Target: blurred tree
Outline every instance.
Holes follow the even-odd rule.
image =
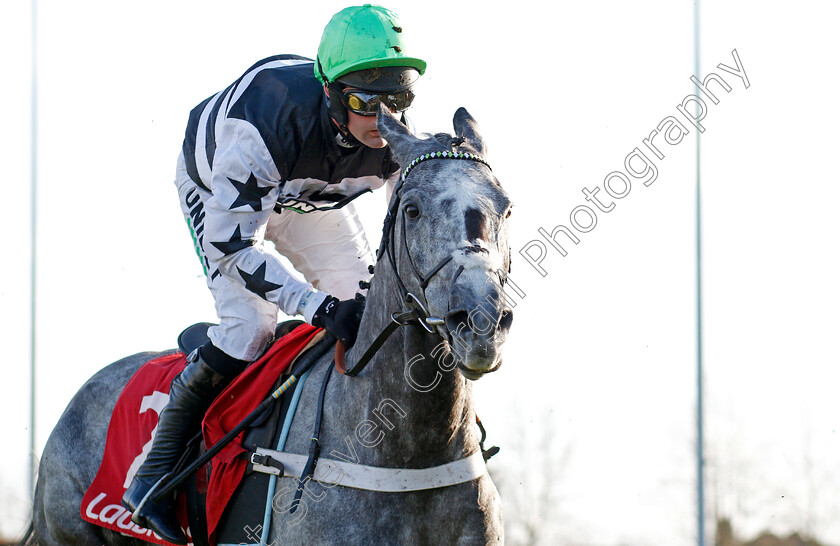
[[[792,533],[786,538],[782,538],[768,532],[763,533],[754,539],[742,541],[736,538],[731,522],[727,519],[718,519],[715,538],[715,546],[826,546],[815,540],[802,537],[797,533]]]
[[[518,415],[511,420],[515,430],[506,436],[515,440],[501,445],[501,451],[489,464],[490,473],[499,490],[502,499],[506,544],[513,546],[572,545],[569,539],[569,516],[563,512],[563,488],[559,485],[562,481],[572,453],[571,441],[560,433],[556,418],[551,408],[539,409],[536,414]]]

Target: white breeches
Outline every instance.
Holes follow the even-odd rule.
[[[368,269],[375,261],[354,205],[351,203],[337,210],[301,214],[286,210],[281,213],[272,212],[265,230],[264,240],[272,242],[277,253],[287,258],[308,283],[315,288],[343,300],[353,298],[356,293],[366,293],[359,286],[359,280],[370,281],[371,275]],[[208,243],[203,239],[202,226],[203,216],[196,212],[196,194],[204,201],[209,194],[197,187],[187,174],[183,156],[179,156],[175,181],[182,210],[187,221],[206,276],[207,284],[214,298],[219,325],[209,329],[209,336],[214,345],[232,357],[243,360],[253,361],[261,355],[273,339],[279,310],[278,306],[249,291],[240,280],[223,277],[213,263],[207,259],[203,246]],[[266,254],[273,252],[267,244]]]

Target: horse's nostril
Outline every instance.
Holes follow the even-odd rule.
[[[453,334],[460,333],[474,332],[477,334],[488,334],[494,331],[498,333],[506,333],[512,325],[513,315],[511,308],[503,311],[498,323],[493,329],[492,324],[485,321],[490,318],[486,315],[481,315],[480,320],[478,324],[473,323],[475,317],[472,319],[467,311],[453,311],[447,314],[445,318],[445,323],[448,330]]]
[[[499,324],[497,330],[499,331],[506,332],[511,327],[513,318],[513,313],[511,309],[506,309],[501,316]]]
[[[446,315],[445,319],[446,327],[451,333],[455,333],[467,331],[471,330],[469,323],[469,314],[465,311],[452,311]]]

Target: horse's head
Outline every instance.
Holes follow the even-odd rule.
[[[467,378],[476,379],[501,366],[501,350],[512,321],[512,311],[506,303],[503,289],[510,267],[507,219],[510,213],[511,202],[483,158],[487,151],[475,121],[465,109],[459,108],[454,117],[455,137],[443,133],[420,139],[411,134],[405,126],[381,109],[378,124],[379,132],[388,143],[406,173],[392,198],[390,220],[393,224],[383,239],[383,248],[392,254],[400,290],[429,318],[424,324],[444,338],[459,361],[458,367]]]

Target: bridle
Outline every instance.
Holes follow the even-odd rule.
[[[406,233],[405,210],[400,214],[402,225],[402,244],[405,249],[412,272],[419,282],[422,293],[422,300],[408,289],[397,267],[395,230],[401,202],[401,191],[408,175],[419,163],[434,159],[443,159],[466,160],[483,164],[490,168],[489,164],[481,155],[465,152],[436,151],[424,154],[416,158],[402,171],[383,225],[383,234],[380,246],[376,253],[377,263],[381,262],[383,255],[387,257],[397,283],[405,310],[391,313],[391,320],[377,337],[355,365],[350,370],[345,367],[343,350],[336,348],[336,367],[344,375],[355,376],[364,368],[392,333],[400,326],[406,326],[416,322],[428,333],[434,335],[438,329],[445,329],[445,318],[432,316],[423,302],[427,301],[425,291],[431,279],[453,260],[453,252],[444,258],[425,275],[420,271],[411,255]],[[455,283],[465,268],[460,265],[451,282]],[[458,250],[475,251],[474,247],[466,247]],[[462,141],[455,138],[453,145]]]
[[[430,316],[420,299],[408,290],[396,266],[395,230],[396,218],[401,202],[401,191],[405,180],[408,175],[418,164],[431,159],[457,159],[475,161],[490,166],[484,158],[475,154],[457,152],[439,151],[425,154],[414,159],[402,172],[397,186],[394,191],[395,197],[390,205],[383,229],[383,236],[381,245],[377,253],[377,260],[381,260],[383,253],[387,253],[388,258],[404,302],[411,308],[423,328],[430,333],[434,333],[432,327],[443,324],[443,318]],[[402,225],[402,243],[408,257],[409,263],[423,293],[423,301],[426,301],[425,292],[430,280],[454,258],[451,253],[440,261],[429,273],[424,275],[417,266],[411,254],[407,239],[406,220],[406,215],[404,210],[401,215]],[[453,283],[464,269],[460,267],[455,276]]]
[[[408,289],[397,267],[397,259],[395,229],[401,201],[401,192],[407,176],[419,163],[432,159],[453,159],[468,160],[488,165],[485,159],[475,154],[444,151],[428,153],[414,159],[403,171],[395,188],[393,197],[383,225],[383,237],[376,255],[378,264],[386,255],[396,279],[405,310],[392,312],[391,319],[357,362],[350,370],[346,368],[343,342],[337,341],[334,360],[336,369],[344,375],[355,376],[360,373],[396,329],[416,322],[429,334],[434,335],[437,327],[445,330],[445,320],[440,317],[431,316],[423,302],[426,301],[425,292],[430,280],[453,260],[453,252],[444,258],[427,274],[422,274],[411,255],[406,233],[405,209],[401,213],[402,225],[402,242],[414,275],[419,281],[423,296],[423,301]],[[332,369],[330,366],[325,375],[319,395],[315,426],[310,445],[309,455],[298,483],[290,513],[295,511],[302,495],[304,484],[313,477],[320,454],[319,438],[326,391]],[[485,451],[483,444],[485,434],[482,426],[476,415],[476,420],[482,432],[482,438],[479,444],[481,456],[485,461],[497,452],[499,448],[492,448]],[[454,283],[464,269],[462,265],[456,272],[452,282]],[[462,140],[455,139],[453,145],[461,144]]]

